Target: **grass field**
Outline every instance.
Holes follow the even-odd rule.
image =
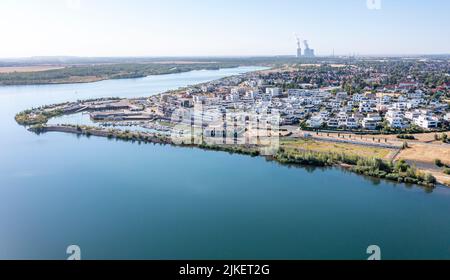
[[[431,143],[429,142],[441,143],[441,141],[436,141],[435,139],[435,135],[441,136],[444,133],[440,132],[432,132],[430,133],[426,133],[412,134],[416,139],[417,142],[426,142]],[[398,135],[386,135],[382,137],[384,137],[391,140],[403,141],[399,139],[398,140],[397,136]],[[450,132],[446,132],[446,133],[450,138]],[[409,142],[413,143],[415,142],[414,140],[412,141],[410,140]]]
[[[429,164],[430,166],[434,166],[434,160],[439,159],[446,164],[450,164],[450,145],[440,144],[429,145],[417,143],[418,144],[410,144],[410,148],[403,150],[399,155],[399,159],[403,159],[411,161],[420,163]]]
[[[323,152],[344,153],[348,155],[355,155],[369,158],[373,158],[388,159],[393,152],[393,150],[385,148],[372,147],[360,145],[351,144],[343,143],[335,143],[318,141],[310,139],[283,139],[280,143],[281,148],[282,146],[286,151],[293,150],[299,150],[308,151]]]

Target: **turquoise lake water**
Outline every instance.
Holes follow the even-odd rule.
[[[83,259],[367,259],[366,249],[370,245],[380,245],[384,259],[450,259],[450,189],[438,188],[430,193],[419,187],[373,180],[337,169],[314,169],[282,166],[264,159],[214,152],[149,144],[141,145],[93,137],[89,138],[66,134],[50,133],[38,136],[17,125],[13,118],[17,112],[35,106],[91,98],[114,96],[127,97],[146,96],[164,91],[258,69],[254,67],[224,69],[217,71],[201,71],[128,80],[105,81],[89,84],[0,87],[0,126],[2,133],[0,140],[0,259],[66,259],[66,247],[72,244],[80,245]]]

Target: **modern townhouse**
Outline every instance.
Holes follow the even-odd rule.
[[[417,90],[413,92],[409,92],[407,95],[408,98],[411,99],[420,99],[424,98],[424,92],[421,90]]]
[[[356,104],[357,103],[367,100],[367,99],[364,94],[355,93],[357,94],[353,94],[352,98],[352,102],[353,100]]]
[[[372,107],[372,106],[369,102],[365,101],[359,103],[359,107],[358,111],[361,113],[370,113],[374,111],[374,107]]]
[[[428,115],[420,115],[419,117],[414,120],[415,124],[420,127],[424,129],[433,129],[438,127],[438,120],[435,118]]]
[[[406,102],[408,101],[408,97],[404,94],[403,94],[399,96],[398,95],[397,102]]]
[[[406,105],[408,110],[413,109],[419,108],[420,106],[423,102],[423,100],[421,99],[411,99],[407,101]]]
[[[345,126],[349,129],[357,129],[359,127],[359,123],[356,118],[350,117],[348,118],[347,118]]]
[[[327,121],[327,126],[330,128],[339,128],[339,120],[336,118],[332,118]]]
[[[312,128],[317,128],[321,127],[324,123],[325,122],[324,118],[319,115],[314,115],[307,121],[307,125]]]
[[[450,121],[450,113],[446,113],[448,114],[445,114],[444,118],[443,116],[444,122],[445,120],[448,124]]]
[[[379,122],[376,120],[370,117],[367,117],[362,120],[362,126],[364,129],[371,130],[376,130],[378,126]]]
[[[401,111],[394,110],[390,110],[386,113],[385,118],[388,123],[389,123],[390,127],[397,129],[403,129],[409,126],[405,120],[404,113]]]
[[[392,103],[389,107],[391,110],[395,110],[404,111],[408,109],[408,107],[407,102],[394,102],[396,103]]]
[[[442,103],[438,101],[436,102],[431,102],[430,105],[432,111],[433,109],[433,112],[440,114],[444,113],[448,110],[449,106],[450,105],[446,103]]]
[[[397,89],[399,90],[408,91],[413,90],[419,87],[419,83],[414,81],[404,81],[399,83]]]
[[[271,96],[273,99],[273,97],[277,97],[282,95],[282,93],[281,89],[277,87],[272,87],[274,88],[268,87],[270,88],[266,88],[266,94]]]
[[[405,118],[413,122],[415,122],[415,121],[421,114],[422,113],[418,110],[413,110],[405,112]]]

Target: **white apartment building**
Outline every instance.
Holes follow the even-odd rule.
[[[419,107],[422,102],[422,99],[412,99],[407,102],[407,108],[410,109],[414,109]]]
[[[368,113],[373,112],[373,109],[370,103],[368,102],[361,102],[359,106],[359,112],[362,113]]]
[[[450,113],[448,113],[444,116],[444,120],[450,122]]]
[[[390,107],[392,109],[397,110],[401,110],[403,111],[407,109],[408,107],[406,102],[395,102],[397,103],[393,103]]]
[[[421,114],[421,112],[417,110],[413,110],[415,111],[407,111],[405,114],[405,118],[412,121],[418,118]]]
[[[404,118],[398,117],[395,117],[387,119],[388,123],[389,123],[390,127],[394,128],[403,129],[407,127],[408,127],[408,125],[404,120]]]
[[[386,114],[385,118],[388,120],[391,119],[400,118],[404,118],[404,113],[400,111],[396,110],[389,110]]]
[[[322,126],[324,122],[324,119],[320,116],[312,116],[307,122],[308,126],[312,128],[318,128]]]
[[[354,94],[352,97],[352,102],[353,100],[356,104],[357,103],[361,102],[367,99],[365,96],[366,95],[360,94]]]
[[[328,120],[327,125],[328,127],[333,128],[337,128],[339,127],[339,123],[338,119],[333,118],[333,119]]]
[[[430,129],[437,128],[438,124],[438,122],[435,118],[425,115],[421,115],[416,119],[414,120],[415,124],[422,128],[426,129]]]
[[[347,119],[346,124],[345,126],[350,129],[355,129],[359,127],[358,121],[354,118],[350,118],[352,117],[348,118]]]
[[[378,99],[378,104],[387,104],[391,103],[391,98],[392,100],[391,96],[387,95],[384,95]]]
[[[375,119],[368,117],[366,118],[364,118],[362,122],[362,127],[369,130],[375,130],[377,127],[379,122]]]
[[[266,94],[270,95],[272,97],[277,97],[282,95],[281,92],[280,88],[274,87],[276,88],[267,88],[266,90]]]
[[[407,94],[408,98],[413,99],[421,99],[425,96],[424,95],[423,91],[419,90],[416,91],[412,93],[409,93]]]
[[[193,98],[193,102],[196,103],[201,103],[206,100],[206,97],[201,95],[194,95]]]

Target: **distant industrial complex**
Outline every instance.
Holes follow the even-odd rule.
[[[307,58],[311,58],[315,57],[315,50],[310,48],[307,40],[303,40],[303,45],[304,43],[305,49],[303,53],[302,54],[302,49],[301,44],[302,42],[298,36],[296,36],[297,42],[297,57],[300,58],[304,57]]]

